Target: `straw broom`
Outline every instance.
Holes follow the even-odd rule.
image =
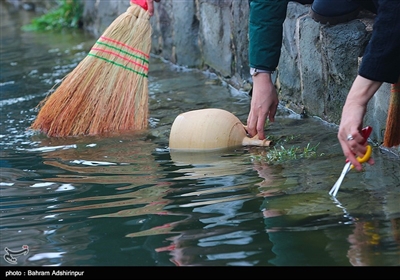
[[[388,147],[392,147],[400,145],[400,80],[396,83],[391,85],[391,94],[388,113],[384,138],[383,146]]]
[[[94,135],[109,132],[133,130],[141,130],[147,128],[148,122],[148,75],[149,57],[151,45],[151,33],[150,16],[147,10],[146,0],[131,0],[131,4],[127,11],[119,16],[105,31],[92,48],[86,57],[79,63],[75,69],[64,78],[59,86],[54,92],[39,103],[40,109],[36,119],[31,125],[31,129],[38,130],[50,137],[60,137],[84,135]]]

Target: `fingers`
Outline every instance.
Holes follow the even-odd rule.
[[[247,122],[246,130],[250,137],[257,135],[260,140],[265,140],[265,125],[267,116],[270,122],[275,122],[275,115],[277,111],[278,105],[277,101],[271,104],[267,104],[267,109],[263,106],[258,106],[252,103],[250,112],[248,117]]]
[[[362,165],[357,160],[354,153],[346,146],[342,146],[342,149],[345,156],[352,164],[356,170],[361,171],[362,169]]]
[[[257,133],[258,137],[260,140],[264,140],[265,138],[264,127],[265,121],[265,117],[263,122],[260,118],[259,120],[260,120],[257,124]]]
[[[346,134],[342,132],[338,134],[338,138],[340,143],[342,147],[343,152],[347,159],[351,162],[355,169],[361,171],[362,169],[362,163],[359,162],[356,157],[363,158],[367,151],[366,143],[366,139],[362,136],[360,132],[356,131],[358,132]],[[374,164],[374,160],[370,157],[366,163]]]
[[[268,117],[268,118],[271,123],[275,121],[275,116],[277,111],[278,105],[278,103],[272,103],[269,108]]]
[[[346,139],[340,139],[341,141],[343,150],[346,157],[353,165],[355,169],[360,170],[358,171],[362,170],[362,165],[356,160],[357,153],[362,154],[363,151],[365,154],[365,148],[362,146],[360,149],[360,145],[358,141],[357,143],[357,139],[359,141],[358,136],[359,132],[351,134],[347,134]],[[362,141],[364,141],[363,138]]]
[[[246,130],[250,137],[255,137],[253,136],[258,135],[258,139],[263,140],[265,139],[265,135],[264,128],[266,120],[266,115],[264,115],[261,111],[261,110],[251,110],[248,117],[247,122]]]
[[[253,116],[253,114],[254,113],[250,112],[247,121],[247,126],[245,126],[245,128],[247,132],[250,137],[253,137],[258,134],[257,128],[258,118]]]
[[[147,0],[148,9],[148,13],[150,14],[151,17],[154,13],[154,2],[160,2],[160,0]]]
[[[275,107],[269,111],[267,115],[261,114],[263,113],[259,111],[259,115],[254,116],[252,112],[249,113],[249,116],[247,121],[247,125],[245,128],[250,137],[257,135],[260,140],[266,139],[265,138],[265,125],[268,114],[268,118],[270,122],[274,122],[275,121],[274,117],[276,113],[277,109],[277,107]]]
[[[152,16],[154,13],[154,7],[153,0],[147,0],[148,10],[147,10],[150,15]]]

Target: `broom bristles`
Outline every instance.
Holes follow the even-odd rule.
[[[384,138],[383,146],[388,147],[392,147],[400,145],[400,79],[399,82],[391,85],[391,94],[388,113]]]
[[[110,25],[92,48],[87,56],[79,63],[75,69],[64,78],[58,88],[39,104],[40,110],[36,119],[31,126],[32,129],[39,130],[50,136],[65,137],[65,136],[92,135],[115,131],[140,130],[147,128],[148,120],[148,81],[147,77],[151,42],[151,26],[149,21],[150,17],[147,11],[137,5],[133,4]]]

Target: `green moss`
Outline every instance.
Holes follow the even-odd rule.
[[[83,7],[80,0],[60,0],[58,7],[43,15],[32,20],[31,24],[22,27],[24,31],[57,31],[68,28],[69,29],[75,29],[81,27],[81,19],[83,11]]]

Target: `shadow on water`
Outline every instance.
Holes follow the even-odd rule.
[[[2,111],[0,140],[1,146],[1,247],[19,250],[24,245],[29,246],[29,254],[18,256],[16,266],[84,266],[172,266],[176,265],[217,266],[286,266],[290,265],[353,266],[360,265],[395,266],[400,264],[399,160],[374,148],[375,166],[365,166],[365,172],[349,172],[335,200],[327,193],[338,177],[345,162],[336,139],[336,128],[314,118],[301,118],[280,107],[275,124],[268,125],[266,134],[280,140],[271,147],[238,147],[210,153],[183,153],[168,151],[168,136],[172,122],[178,114],[189,110],[214,107],[229,110],[244,122],[248,112],[249,98],[245,93],[233,90],[211,74],[192,71],[166,63],[156,57],[152,58],[150,73],[150,126],[149,130],[130,133],[60,139],[47,137],[27,130],[37,113],[35,107],[61,78],[75,67],[94,43],[94,39],[80,32],[61,34],[23,33],[18,28],[30,15],[25,12],[9,10],[1,1],[2,30],[1,47],[0,107]],[[316,157],[270,162],[265,161],[268,152],[281,146],[306,149],[307,145],[318,146]],[[11,265],[2,258],[1,265]]]

